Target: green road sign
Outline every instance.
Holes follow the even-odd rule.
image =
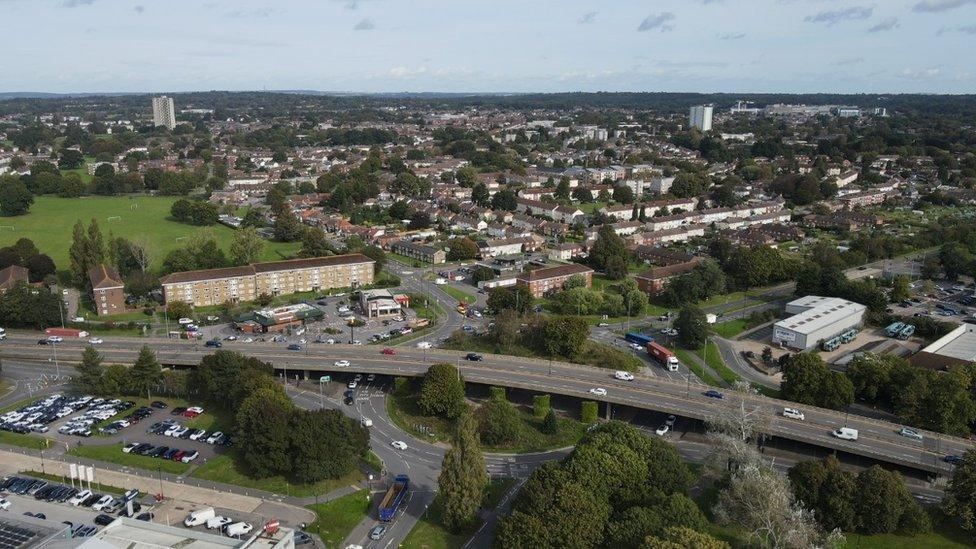
[[[331,376],[327,375],[323,375],[325,376],[321,376],[319,380],[319,383],[329,383],[331,380]]]

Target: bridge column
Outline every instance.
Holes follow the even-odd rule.
[[[607,401],[606,406],[605,420],[610,420],[612,415],[611,408],[611,403]]]

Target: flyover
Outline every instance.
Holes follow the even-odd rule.
[[[947,474],[952,467],[941,460],[946,455],[963,453],[973,445],[968,440],[924,431],[922,442],[898,435],[901,425],[746,393],[727,392],[724,399],[709,398],[703,394],[703,386],[689,379],[684,382],[639,375],[633,382],[615,380],[609,370],[561,362],[502,355],[485,355],[482,362],[470,362],[463,359],[464,352],[397,348],[397,355],[384,355],[378,346],[312,345],[298,351],[288,350],[284,344],[224,342],[223,350],[238,351],[273,364],[276,370],[289,377],[308,376],[313,378],[326,373],[372,373],[397,376],[421,376],[432,363],[449,362],[457,365],[468,382],[563,395],[657,411],[705,421],[723,415],[739,414],[740,407],[757,410],[769,420],[765,431],[770,435],[932,473]],[[216,350],[193,341],[126,337],[106,337],[98,349],[108,363],[133,363],[143,345],[153,347],[160,362],[167,365],[190,367],[197,365],[203,356]],[[78,361],[87,342],[83,340],[67,340],[57,345],[37,346],[38,334],[10,333],[7,340],[0,343],[0,358],[65,363],[65,370]],[[855,442],[838,439],[830,435],[833,430],[844,425],[859,430],[859,440]],[[785,418],[780,414],[785,406],[801,408],[806,417],[804,422]],[[597,397],[588,392],[595,387],[605,388],[608,394]],[[340,360],[350,361],[349,367],[334,366]]]

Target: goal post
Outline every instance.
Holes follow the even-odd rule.
[[[116,216],[109,216],[107,219],[108,222],[119,222],[122,220],[122,216],[114,215]]]

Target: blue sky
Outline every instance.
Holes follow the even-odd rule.
[[[291,89],[372,92],[427,91],[458,92],[660,91],[727,92],[903,92],[976,93],[976,0],[448,0],[187,1],[173,0],[0,0],[5,39],[0,62],[0,91],[84,92]]]

